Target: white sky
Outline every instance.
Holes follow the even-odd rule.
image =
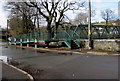
[[[101,18],[100,13],[101,10],[110,9],[114,11],[116,16],[118,17],[118,3],[120,0],[91,0],[92,4],[91,2],[92,8],[93,9],[97,10],[96,11],[96,14],[94,18],[92,18],[92,21],[94,22],[98,22],[105,21]],[[0,25],[2,28],[6,28],[7,24],[7,20],[8,12],[3,9],[4,1],[5,0],[0,0]],[[70,12],[67,12],[68,17],[72,20],[73,20],[76,14],[72,14],[74,13],[72,11],[68,11]],[[77,13],[80,11],[75,12]]]
[[[5,27],[7,26],[7,14],[8,16],[7,12],[3,9],[3,6],[4,2],[0,1],[0,26]]]

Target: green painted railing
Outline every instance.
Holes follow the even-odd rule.
[[[66,31],[65,30],[61,30],[56,33],[49,33],[44,31],[42,32],[36,32],[25,34],[19,35],[16,37],[11,37],[11,40],[10,41],[14,43],[22,43],[20,42],[24,43],[35,42],[45,41],[43,42],[48,41],[61,41],[65,43],[70,49],[71,47],[71,40],[78,46],[80,46],[79,42],[75,41],[81,39],[87,39],[88,37],[88,25],[79,25],[77,26],[71,27],[71,29]],[[110,25],[112,26],[100,25],[92,25],[91,28],[91,33],[92,39],[111,39],[120,38],[120,26],[114,26]]]
[[[62,30],[57,32],[55,37],[50,38],[49,36],[50,36],[48,32],[36,32],[25,34],[20,35],[14,38],[15,37],[10,38],[13,40],[10,40],[14,43],[28,43],[32,42],[47,41],[63,41],[70,49],[71,47],[71,40],[73,40],[80,39],[79,35],[72,30],[64,31],[66,30]],[[77,46],[78,45],[79,47],[79,43],[75,42]]]

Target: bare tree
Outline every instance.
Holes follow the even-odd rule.
[[[28,33],[30,29],[31,30],[35,29],[35,25],[36,21],[38,18],[37,17],[38,13],[37,13],[36,9],[28,7],[27,5],[22,2],[8,2],[7,7],[9,7],[9,9],[11,13],[9,17],[9,21],[11,22],[10,25],[11,23],[10,28],[15,29],[22,29],[22,31],[20,32],[24,33]],[[14,22],[14,26],[13,24]],[[15,24],[16,22],[16,26]]]
[[[77,24],[87,24],[87,20],[88,16],[87,13],[82,13],[82,12],[78,14],[77,14],[74,21],[76,25]]]
[[[77,14],[73,22],[78,25],[79,24],[87,24],[88,22],[88,12],[87,7],[84,11],[86,12],[81,12]],[[94,17],[96,14],[96,10],[94,8],[91,12],[91,17]]]
[[[105,20],[106,24],[107,25],[108,25],[108,21],[116,19],[115,18],[115,16],[113,11],[109,9],[105,9],[107,10],[101,11],[101,15],[104,20]]]
[[[84,2],[79,2],[81,3],[77,2],[73,2],[71,3],[67,0],[62,1],[64,0],[42,0],[38,2],[34,1],[36,2],[25,2],[25,3],[27,6],[36,8],[39,12],[39,14],[43,16],[46,20],[47,24],[47,29],[50,35],[52,34],[50,33],[54,31],[52,31],[53,29],[56,33],[59,26],[63,20],[65,15],[65,12],[69,10],[77,10],[81,7],[83,7]],[[74,6],[75,5],[77,6]]]

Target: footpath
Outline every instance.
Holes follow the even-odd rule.
[[[2,69],[2,77],[1,81],[33,81],[33,80],[32,76],[21,70],[11,65],[9,65],[0,61],[0,64],[2,67],[1,71]]]
[[[45,48],[41,48],[43,47],[37,48],[31,47],[21,46],[23,47],[19,46],[9,45],[17,48],[27,49],[36,50],[38,51],[47,53],[48,52],[52,52],[60,54],[85,54],[98,55],[107,55],[116,56],[120,56],[120,52],[108,51],[103,51],[101,50],[102,51],[98,50],[92,50],[84,49],[80,49],[66,50],[59,50],[61,49],[57,50],[59,49]]]
[[[29,49],[33,49],[43,52],[52,52],[60,54],[85,54],[98,55],[107,55],[116,56],[120,56],[120,52],[104,51],[92,50],[80,49],[74,50],[76,49],[70,50],[59,50],[47,48],[30,48],[26,47],[22,47],[20,48]]]
[[[86,49],[88,50],[84,49],[80,49],[74,50],[76,49],[70,50],[60,50],[48,48],[44,48],[40,47],[41,48],[28,47],[24,46],[20,47],[22,46],[8,45],[4,44],[0,44],[0,45],[7,46],[12,46],[18,48],[27,49],[31,49],[40,51],[45,52],[52,52],[60,54],[85,54],[98,55],[109,55],[116,56],[120,56],[120,52],[104,51],[100,50],[102,51],[94,50],[90,50]]]

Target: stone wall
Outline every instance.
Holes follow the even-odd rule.
[[[113,51],[120,51],[120,39],[95,39],[97,40],[93,40],[93,49],[100,50]],[[81,42],[82,47],[88,48],[88,40],[79,40],[80,44]]]

